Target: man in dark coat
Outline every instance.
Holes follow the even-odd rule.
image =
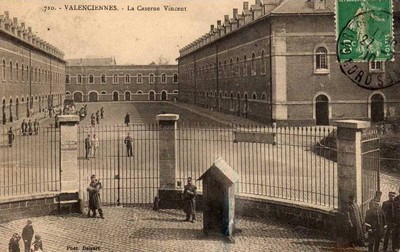
[[[104,119],[104,109],[105,108],[101,107],[100,112],[101,119]]]
[[[184,186],[183,197],[183,202],[184,204],[183,209],[184,213],[185,211],[186,217],[185,221],[190,221],[190,217],[192,217],[192,222],[193,224],[196,220],[196,214],[195,210],[196,206],[195,198],[197,194],[196,189],[197,191],[197,187],[192,184],[192,178],[188,177],[187,181],[187,185]]]
[[[88,134],[84,141],[85,153],[85,158],[88,159],[89,159],[89,155],[91,150],[91,141],[90,134]]]
[[[36,118],[33,124],[34,130],[34,134],[37,135],[39,130],[39,123],[37,119]]]
[[[126,145],[127,153],[127,155],[128,157],[133,156],[133,149],[132,151],[133,147],[132,148],[133,144],[133,139],[130,135],[130,133],[128,133],[124,140],[124,144]]]
[[[30,135],[34,134],[33,133],[33,126],[31,120],[29,120],[27,125],[28,129],[29,136]]]
[[[348,202],[344,210],[346,220],[348,229],[348,233],[349,245],[353,247],[354,246],[365,246],[364,242],[363,241],[364,232],[363,225],[364,222],[362,214],[360,209],[356,202],[353,194],[348,195]]]
[[[384,234],[384,230],[385,222],[384,214],[379,204],[379,202],[372,200],[369,205],[369,208],[366,213],[365,222],[367,227],[368,235],[368,252],[379,252],[379,248],[381,240]]]
[[[127,113],[124,119],[124,124],[125,122],[126,126],[129,126],[130,121],[130,117],[129,113]]]
[[[8,133],[8,146],[11,147],[12,147],[13,141],[15,137],[14,133],[13,132],[12,127],[10,127]]]
[[[23,229],[22,234],[22,238],[24,242],[25,250],[25,252],[29,252],[32,240],[34,234],[34,230],[32,225],[32,221],[28,220],[26,225]]]
[[[100,122],[100,118],[99,111],[97,111],[96,116],[96,123],[99,124]]]
[[[97,216],[96,215],[96,210],[98,210],[100,215],[100,217],[104,219],[103,212],[101,208],[100,191],[101,188],[102,190],[102,186],[101,184],[97,179],[95,175],[91,175],[91,182],[88,187],[87,190],[89,194],[89,208],[87,216],[90,217],[90,211],[93,211],[93,217]]]
[[[25,136],[27,132],[27,124],[25,120],[24,118],[21,124],[21,129],[22,135],[24,135]]]
[[[9,242],[9,247],[8,252],[20,252],[19,242],[21,238],[18,234],[19,233],[14,233],[12,237]]]
[[[385,234],[383,247],[384,251],[387,251],[389,239],[393,240],[392,241],[392,250],[395,251],[397,239],[396,239],[394,230],[395,230],[396,225],[395,220],[395,203],[394,199],[396,194],[395,192],[389,192],[389,196],[388,194],[389,199],[388,200],[383,202],[382,207],[383,212],[385,217],[385,221],[387,225],[387,228]]]

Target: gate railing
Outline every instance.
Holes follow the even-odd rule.
[[[88,198],[86,189],[90,181],[90,175],[95,174],[102,184],[101,197],[104,204],[113,205],[147,204],[152,203],[158,192],[159,184],[158,157],[158,125],[154,124],[137,124],[130,126],[98,126],[94,127],[88,126],[78,126],[78,160],[80,189],[85,202]],[[89,134],[92,138],[95,133],[99,142],[99,146],[95,157],[92,149],[88,159],[86,159],[85,146],[85,139]],[[127,152],[127,148],[124,140],[128,133],[133,139],[132,151],[134,156],[128,157]]]
[[[60,187],[60,132],[58,128],[52,127],[41,127],[36,131],[32,128],[32,132],[23,134],[20,128],[13,128],[12,132],[14,136],[9,143],[9,137],[12,138],[8,128],[3,127],[0,140],[0,198],[5,197],[59,191]]]

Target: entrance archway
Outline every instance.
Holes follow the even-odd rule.
[[[118,101],[119,99],[119,93],[116,91],[114,91],[113,94],[113,101]]]
[[[316,125],[329,125],[329,100],[327,96],[323,95],[320,95],[316,97],[316,105],[315,109],[316,109],[315,113],[316,117]]]
[[[167,99],[167,92],[166,91],[162,91],[161,94],[161,99],[162,101],[166,101]]]
[[[81,92],[77,92],[73,94],[74,101],[77,102],[83,102],[83,94]]]
[[[380,122],[384,120],[384,97],[380,94],[374,94],[371,98],[371,122]]]
[[[90,92],[89,95],[89,102],[97,102],[98,100],[98,96],[97,92]]]

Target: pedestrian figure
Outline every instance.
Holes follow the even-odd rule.
[[[58,128],[59,126],[59,118],[58,114],[55,114],[55,127]]]
[[[100,191],[102,189],[102,185],[101,184],[96,177],[97,176],[93,174],[90,178],[91,178],[91,182],[88,187],[87,190],[89,193],[89,208],[88,212],[87,217],[90,217],[90,211],[93,211],[93,217],[97,216],[96,215],[96,210],[98,210],[101,218],[104,219],[103,212],[101,208]]]
[[[95,118],[94,113],[92,113],[91,118],[91,126],[94,127],[95,125]]]
[[[30,250],[30,252],[43,252],[43,244],[41,238],[41,236],[39,235],[35,235],[35,240],[32,244]]]
[[[130,120],[130,116],[128,112],[125,117],[124,122],[126,125],[127,126],[129,126]]]
[[[379,202],[372,200],[371,202],[370,200],[369,208],[366,213],[365,221],[368,233],[368,252],[379,252],[379,248],[381,240],[384,234],[385,219],[384,216],[383,212],[379,204]]]
[[[27,126],[28,124],[28,134],[31,135],[33,134],[33,125],[30,119],[29,120]]]
[[[104,109],[102,106],[100,110],[101,119],[104,119]]]
[[[346,220],[347,226],[347,230],[348,234],[347,236],[349,240],[349,244],[351,247],[358,246],[365,246],[365,243],[363,241],[364,232],[363,231],[363,224],[364,222],[363,217],[361,211],[359,207],[355,201],[353,193],[348,196],[348,201],[346,206],[344,206],[344,212]]]
[[[37,119],[36,118],[33,125],[34,127],[34,134],[37,135],[39,130],[39,123]]]
[[[49,112],[47,108],[45,108],[43,109],[44,117],[45,119],[47,117]]]
[[[127,153],[127,155],[128,157],[133,156],[132,143],[133,145],[133,139],[130,135],[130,133],[128,133],[124,140],[124,144],[126,145]]]
[[[8,252],[20,252],[19,242],[21,238],[18,234],[19,233],[14,233],[12,237],[9,242],[9,245]]]
[[[99,110],[98,112],[97,110],[96,117],[96,123],[99,124],[100,122]]]
[[[93,157],[95,158],[96,157],[96,153],[99,146],[99,140],[96,135],[97,134],[93,134],[93,136],[91,140],[92,158]]]
[[[389,198],[388,200],[383,202],[382,207],[383,212],[385,217],[385,220],[387,227],[385,234],[383,247],[384,251],[387,251],[389,239],[391,239],[392,243],[392,250],[395,251],[396,245],[397,240],[395,236],[395,229],[396,225],[395,218],[395,203],[394,199],[396,194],[395,192],[389,192],[388,196]]]
[[[8,146],[11,147],[12,147],[12,146],[15,136],[13,132],[12,127],[10,127],[8,131]]]
[[[192,184],[192,178],[188,177],[187,181],[187,185],[184,186],[183,197],[183,204],[184,202],[183,211],[184,211],[186,215],[186,219],[183,221],[190,221],[190,217],[192,217],[192,221],[190,222],[194,223],[196,220],[196,215],[195,211],[196,205],[195,198],[197,194],[196,189],[197,191],[197,187]]]
[[[27,128],[28,126],[25,120],[24,118],[21,124],[21,131],[23,136],[25,136],[27,132]]]
[[[25,252],[29,252],[34,232],[33,226],[32,225],[32,221],[28,220],[26,225],[23,229],[22,234],[22,238],[24,242]]]
[[[394,251],[398,251],[400,248],[400,240],[399,242],[400,236],[399,238],[400,234],[400,194],[398,194],[393,200],[394,202],[394,222],[395,222],[393,231],[393,235]],[[400,193],[400,187],[399,189],[399,193]]]
[[[86,139],[84,140],[85,148],[85,155],[86,159],[89,159],[89,155],[91,150],[91,143],[90,134],[88,134]]]

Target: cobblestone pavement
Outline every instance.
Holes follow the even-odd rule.
[[[144,207],[128,208],[118,208],[104,207],[106,219],[94,218],[87,218],[83,215],[74,214],[59,216],[51,216],[32,218],[35,233],[42,236],[45,252],[74,251],[67,248],[77,247],[80,252],[84,246],[100,247],[100,251],[112,252],[123,251],[185,251],[189,250],[194,251],[307,251],[335,251],[335,242],[326,235],[317,231],[283,224],[273,219],[237,218],[237,232],[235,236],[235,243],[229,243],[221,237],[213,236],[205,237],[202,232],[202,222],[201,213],[197,223],[183,222],[183,212],[175,210],[163,210],[156,212]],[[18,220],[0,225],[0,251],[7,251],[7,243],[14,232],[21,232],[26,220]],[[23,247],[22,241],[19,247]]]

